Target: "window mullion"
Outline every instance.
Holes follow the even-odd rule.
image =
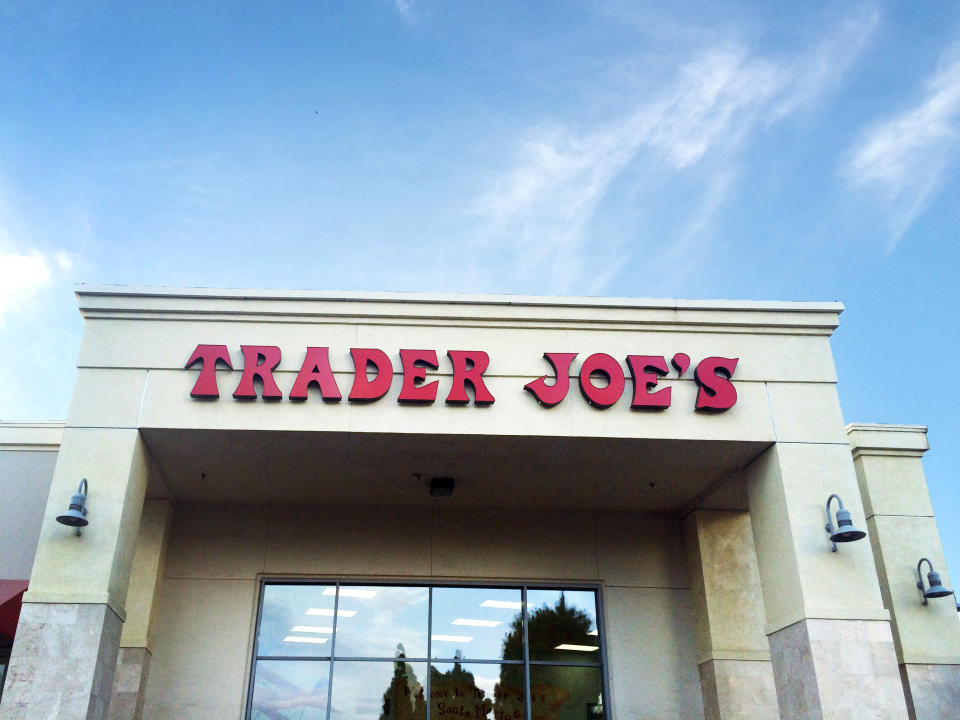
[[[432,622],[433,600],[433,586],[428,586],[428,612],[427,645],[427,659],[425,685],[425,699],[426,705],[425,716],[426,720],[431,720],[431,690],[432,650]]]
[[[529,648],[528,626],[529,620],[527,597],[527,586],[523,585],[521,590],[523,641],[522,643],[523,649],[524,671],[524,691],[526,720],[532,720],[531,683],[530,655]]]
[[[259,640],[263,608],[263,600],[265,592],[266,584],[261,578],[259,589],[259,593],[254,641],[254,658],[251,664],[251,670],[247,695],[247,701],[246,716],[249,717],[252,711],[252,703],[255,686],[257,667],[257,657],[259,654]]]
[[[326,716],[327,720],[330,720],[332,701],[332,688],[334,672],[334,662],[337,633],[340,581],[336,581],[336,593],[334,597],[334,604],[331,640],[331,644],[329,666],[328,691],[327,699]]]

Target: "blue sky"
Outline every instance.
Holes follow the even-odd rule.
[[[927,424],[932,448],[924,462],[949,561],[960,569],[959,384],[949,379],[960,347],[957,268],[960,264],[960,7],[955,2],[865,3],[441,2],[437,0],[362,0],[271,5],[248,3],[0,2],[0,377],[0,419],[61,419],[66,413],[82,326],[72,291],[75,282],[131,284],[843,301],[847,308],[833,342],[846,421]]]

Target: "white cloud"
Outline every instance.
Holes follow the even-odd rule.
[[[21,254],[0,251],[0,323],[7,313],[17,310],[33,297],[39,290],[50,283],[52,275],[48,259],[42,254],[34,251],[28,254]]]
[[[16,212],[8,198],[12,194],[8,191],[4,176],[0,172],[0,326],[9,314],[25,310],[42,290],[72,269],[73,263],[71,254],[63,251],[48,253],[35,249],[20,250],[26,243],[22,239],[32,237],[22,217]],[[15,242],[13,238],[21,238],[21,242]]]
[[[711,236],[712,220],[727,196],[736,173],[730,170],[747,135],[785,118],[830,89],[861,50],[877,21],[874,14],[838,25],[837,35],[790,62],[759,56],[736,44],[705,49],[680,68],[672,86],[653,98],[639,98],[631,111],[597,127],[580,132],[552,124],[532,129],[522,143],[517,163],[494,180],[475,206],[484,226],[483,244],[500,246],[512,263],[510,270],[522,284],[536,278],[542,291],[599,293],[626,262],[630,254],[619,249],[617,262],[597,262],[603,251],[588,238],[587,227],[615,181],[628,169],[643,175],[646,186],[662,184],[665,178],[692,171],[711,155],[720,161],[708,163],[702,198],[684,198],[692,213],[671,253],[692,253]]]
[[[876,189],[893,213],[890,250],[895,246],[941,185],[946,170],[955,157],[960,144],[960,43],[943,53],[936,71],[925,81],[923,97],[915,107],[877,123],[863,132],[844,160],[842,172],[852,184]]]

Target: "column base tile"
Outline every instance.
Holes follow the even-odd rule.
[[[731,660],[709,660],[699,666],[705,713],[705,720],[778,720],[779,714],[772,665],[771,661]]]
[[[145,687],[147,682],[151,657],[151,653],[146,647],[121,647],[118,652],[117,663],[109,712],[109,720],[140,720],[142,713]]]
[[[108,710],[122,623],[116,613],[106,604],[46,603],[25,603],[22,609],[0,708],[0,720],[106,720]]]
[[[847,720],[851,717],[869,718],[873,720],[904,720],[908,717],[889,622],[869,620],[805,619],[769,635],[769,639],[781,716],[785,719]]]
[[[955,720],[960,712],[960,665],[908,663],[900,666],[900,672],[906,697],[910,720]]]

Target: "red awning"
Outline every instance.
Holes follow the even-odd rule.
[[[28,581],[22,580],[0,580],[0,634],[4,635],[11,639],[14,637],[16,630],[21,608],[22,596],[28,586]]]

